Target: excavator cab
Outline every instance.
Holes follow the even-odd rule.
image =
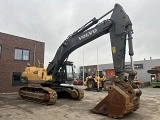
[[[58,71],[56,78],[56,81],[59,81],[63,84],[73,84],[74,76],[73,62],[67,61],[65,61]]]
[[[98,77],[103,78],[104,74],[103,76],[103,71],[99,70],[100,71],[96,71],[96,76],[100,76]]]

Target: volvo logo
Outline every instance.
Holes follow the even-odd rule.
[[[79,37],[79,40],[81,40],[97,32],[97,29],[94,29],[90,31]]]

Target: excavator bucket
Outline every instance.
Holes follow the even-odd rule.
[[[114,76],[112,83],[109,88],[108,93],[108,95],[92,109],[90,110],[94,113],[106,115],[113,118],[122,118],[125,114],[129,113],[138,109],[140,104],[140,99],[141,91],[137,88],[138,89],[133,89],[133,88],[128,82],[122,81],[117,78]]]

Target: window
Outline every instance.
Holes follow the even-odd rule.
[[[70,79],[74,77],[72,71],[73,73],[73,69],[71,65],[67,65],[66,67],[67,71],[67,78]]]
[[[29,60],[29,50],[19,49],[16,48],[15,51],[15,59],[18,60]]]
[[[29,60],[29,50],[23,50],[22,54],[23,52],[23,60]]]
[[[143,69],[143,64],[134,64],[134,69]],[[125,69],[131,69],[131,65],[125,65]]]
[[[2,45],[0,45],[0,57],[1,59],[2,49]]]
[[[88,68],[88,72],[92,71],[91,70],[91,68]]]
[[[26,85],[26,83],[24,83],[21,81],[22,77],[21,76],[21,72],[13,72],[12,79],[12,84],[13,86]]]
[[[80,73],[84,72],[83,71],[83,68],[80,68]]]

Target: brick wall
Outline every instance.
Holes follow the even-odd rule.
[[[15,92],[19,91],[17,90],[22,86],[13,86],[12,83],[12,78],[13,72],[20,72],[24,71],[24,70],[27,65],[27,63],[30,63],[31,66],[34,65],[34,49],[35,51],[35,65],[38,66],[38,60],[42,63],[44,63],[44,48],[45,44],[43,42],[39,42],[37,41],[24,38],[7,34],[3,33],[0,33],[0,45],[2,45],[2,52],[0,60],[0,93]],[[29,59],[28,61],[16,60],[14,59],[15,53],[15,48],[26,49],[30,51],[29,54]]]

